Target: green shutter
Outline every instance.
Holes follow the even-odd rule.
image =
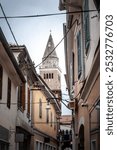
[[[82,63],[81,52],[81,32],[79,32],[77,36],[77,41],[78,55],[78,79],[79,79],[82,73],[82,65],[81,61]]]
[[[85,39],[85,48],[86,52],[85,50],[86,54],[87,54],[90,44],[90,32],[89,19],[89,12],[84,12],[84,25]],[[85,11],[89,10],[89,7],[88,0],[85,0],[84,9]]]

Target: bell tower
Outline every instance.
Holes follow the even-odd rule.
[[[49,37],[45,50],[42,60],[42,64],[40,68],[39,67],[40,73],[40,75],[45,82],[51,90],[52,90],[56,97],[60,99],[61,101],[61,70],[59,66],[59,59],[56,53],[56,51],[54,45],[53,39],[51,33],[50,33]]]

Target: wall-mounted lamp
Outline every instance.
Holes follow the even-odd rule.
[[[100,104],[96,105],[95,109],[96,107],[96,110],[100,110],[100,105],[98,105]]]
[[[99,110],[100,109],[100,105],[98,104],[88,104],[88,102],[82,102],[81,105],[83,107],[93,106],[96,110]]]
[[[85,103],[81,103],[81,106],[84,107],[88,107],[88,103],[87,102]]]

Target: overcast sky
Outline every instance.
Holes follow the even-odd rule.
[[[58,44],[63,37],[63,23],[65,23],[65,15],[58,15],[56,16],[52,16],[36,18],[8,19],[14,34],[19,45],[26,45],[32,60],[33,61],[35,62],[35,66],[39,64],[42,60],[43,54],[45,50],[48,39],[49,38],[50,30],[54,41],[55,46]],[[47,1],[41,0],[0,0],[0,1],[5,12],[6,16],[10,16],[35,15],[47,14],[56,13],[61,13],[58,9],[59,4],[59,0],[45,0]],[[65,93],[66,91],[66,87],[63,75],[65,73],[64,56],[64,50],[63,41],[58,47],[56,50],[57,54],[59,58],[59,64],[62,71],[62,92]],[[4,18],[0,20],[0,25],[9,43],[15,44],[15,42],[13,38],[6,22]],[[67,114],[68,112],[64,106],[63,111],[64,109],[63,114]],[[0,11],[0,16],[3,16],[1,9]],[[38,73],[38,68],[37,71]]]

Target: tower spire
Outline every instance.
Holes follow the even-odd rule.
[[[49,57],[48,58],[57,58],[58,59],[58,56],[57,57],[56,50],[53,49],[56,47],[54,45],[53,39],[51,34],[51,30],[50,30],[50,34],[48,39],[47,45],[46,45],[46,48],[42,59],[46,58],[49,55]],[[54,50],[54,51],[53,50]],[[53,52],[52,51],[53,51]],[[52,52],[52,53],[51,52]],[[50,53],[51,53],[51,54]],[[49,54],[50,54],[50,55]]]
[[[50,33],[47,43],[46,48],[44,52],[44,54],[42,60],[44,60],[41,67],[40,68],[40,75],[44,80],[46,83],[50,88],[53,92],[58,99],[59,97],[61,101],[61,69],[59,67],[59,58],[57,56],[56,51],[54,45],[53,39],[51,34],[51,30],[50,29]]]

